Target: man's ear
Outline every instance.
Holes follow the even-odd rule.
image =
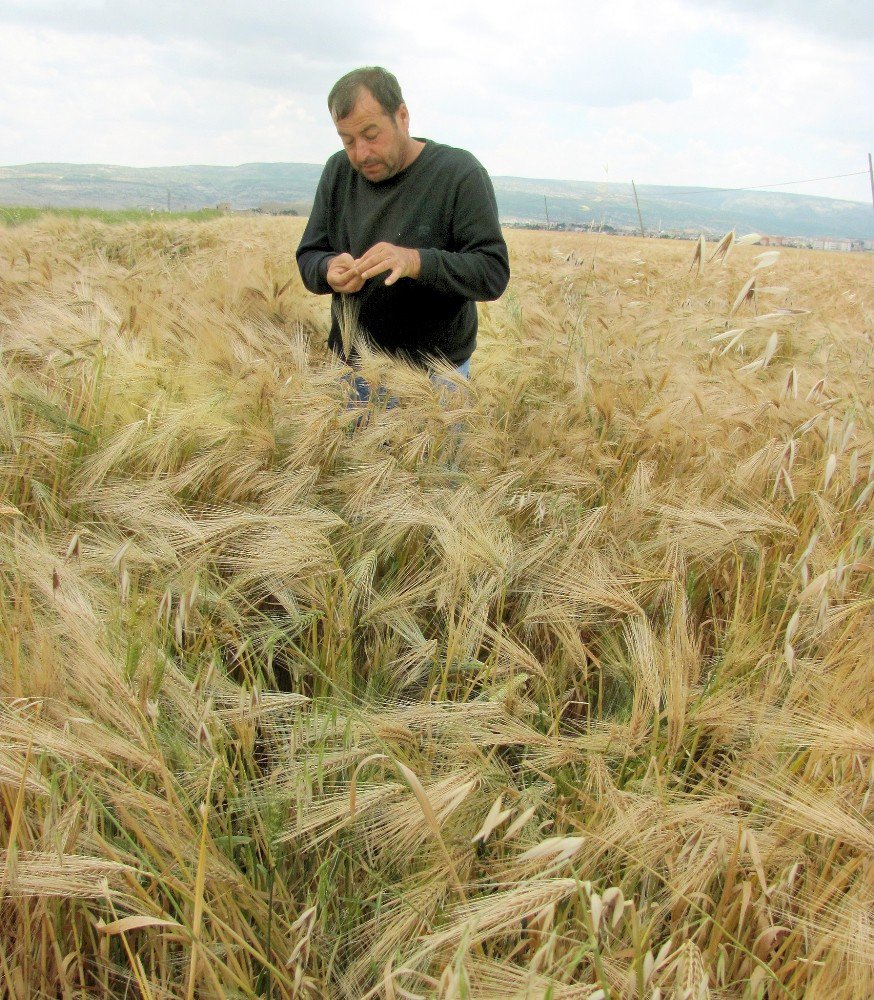
[[[395,115],[395,120],[398,125],[408,131],[410,118],[408,109],[405,103],[401,102]]]

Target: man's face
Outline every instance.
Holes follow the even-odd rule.
[[[362,88],[351,112],[343,119],[335,120],[336,127],[352,166],[368,180],[375,183],[389,179],[406,166],[409,153],[409,117],[406,107],[403,103],[394,116],[388,115],[367,89]]]

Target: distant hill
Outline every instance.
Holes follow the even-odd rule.
[[[636,185],[644,226],[648,231],[667,230],[722,234],[730,230],[796,237],[841,237],[857,239],[874,239],[874,208],[863,203],[804,195],[771,192],[646,185]],[[493,179],[503,221],[545,221],[547,211],[551,222],[583,223],[595,220],[619,228],[640,228],[632,185],[626,184],[497,177]]]
[[[227,204],[234,209],[251,209],[263,206],[292,205],[303,214],[311,203],[321,171],[321,165],[294,163],[254,163],[235,166],[189,166],[138,168],[120,166],[46,163],[0,167],[0,204],[62,207],[141,208],[188,210]],[[784,236],[874,239],[874,210],[864,203],[785,193],[645,185],[638,185],[640,208],[646,230],[692,231],[716,235],[732,229]],[[618,229],[639,226],[631,184],[503,177],[493,177],[502,222],[544,224],[548,214],[550,222],[569,224],[602,223]]]
[[[235,209],[254,208],[268,202],[311,204],[321,171],[320,165],[289,163],[254,163],[230,167],[197,165],[146,168],[93,164],[42,163],[0,168],[0,204],[69,207],[93,207],[106,209],[141,208],[168,209],[174,210],[213,207],[225,202]]]

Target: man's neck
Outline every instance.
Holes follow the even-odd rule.
[[[402,169],[406,169],[418,158],[425,146],[425,143],[417,139],[409,138],[408,140],[404,162]]]

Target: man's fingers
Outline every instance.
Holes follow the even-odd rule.
[[[335,282],[334,286],[336,291],[345,292],[352,292],[357,291],[363,286],[363,281],[357,273],[351,272],[346,276],[344,276]]]
[[[359,269],[365,269],[370,266],[387,258],[389,255],[385,248],[377,246],[372,248],[367,251],[360,257],[353,261],[352,264]]]
[[[394,265],[393,255],[383,252],[372,252],[372,251],[355,261],[356,268],[363,279],[366,280],[387,270],[390,270]]]
[[[330,273],[339,277],[345,277],[348,275],[356,275],[360,276],[360,269],[352,264],[348,265],[349,266],[342,264],[329,267],[329,273]]]
[[[358,291],[363,285],[363,280],[357,271],[351,270],[339,273],[329,273],[328,278],[328,282],[334,291],[341,293],[352,292]]]
[[[373,263],[377,260],[384,259],[393,253],[397,248],[392,245],[385,242],[381,242],[369,247],[354,263],[357,265],[367,262]]]
[[[358,291],[364,283],[354,260],[350,254],[344,253],[336,256],[329,261],[327,272],[327,279],[329,284],[334,291],[341,293]]]
[[[393,265],[391,261],[384,261],[359,272],[362,279],[367,280],[387,270],[392,269]]]
[[[383,243],[372,247],[353,263],[364,282],[387,271],[392,273],[384,280],[386,285],[394,284],[398,279],[411,273],[409,256],[411,252],[393,245]]]
[[[402,274],[403,270],[402,264],[398,264],[393,267],[389,276],[385,279],[384,284],[387,286],[394,284]]]

